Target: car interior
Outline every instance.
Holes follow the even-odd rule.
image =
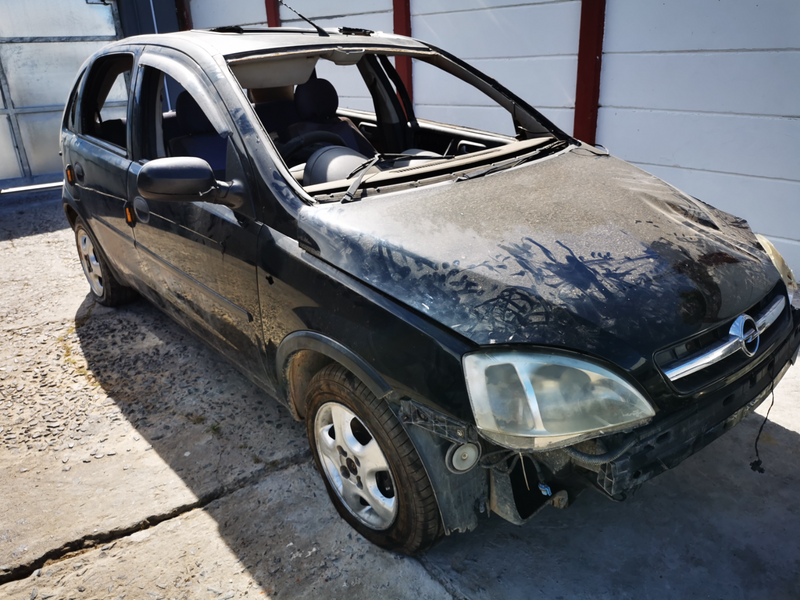
[[[355,49],[340,49],[238,58],[228,62],[260,122],[294,179],[310,194],[322,201],[342,199],[342,192],[352,194],[363,182],[368,190],[432,178],[509,157],[553,139],[553,133],[486,81],[437,53],[424,53],[414,58],[422,67],[436,69],[436,82],[446,77],[456,81],[459,93],[480,99],[471,101],[505,115],[507,132],[487,131],[459,120],[458,112],[443,104],[447,121],[417,118],[415,107],[392,61],[392,55]],[[156,68],[145,67],[142,85],[143,107],[142,157],[148,160],[170,156],[198,157],[207,161],[220,181],[226,177],[227,139],[216,129],[198,100],[178,82]],[[108,102],[123,96],[132,71],[132,55],[110,56],[87,85],[94,86],[94,93],[85,95],[83,131],[126,149],[125,101]]]
[[[130,53],[102,59],[93,71],[87,83],[87,91],[84,95],[81,110],[83,132],[94,137],[105,141],[124,149],[127,147],[127,123],[126,112],[129,84],[133,62],[133,57]]]
[[[552,139],[553,134],[530,115],[516,114],[510,100],[481,79],[436,54],[425,54],[415,59],[441,70],[436,76],[462,80],[459,84],[482,97],[481,103],[501,109],[507,116],[510,131],[517,125],[517,135],[487,131],[463,125],[418,118],[408,93],[394,66],[391,55],[357,49],[339,49],[289,55],[245,57],[229,61],[231,68],[251,103],[264,128],[295,179],[311,194],[321,199],[325,193],[337,200],[354,179],[387,182],[424,177],[497,155],[498,149],[505,155]],[[342,106],[342,96],[353,103],[353,88],[363,88],[363,97],[355,99],[361,108]],[[517,142],[536,141],[516,147]]]

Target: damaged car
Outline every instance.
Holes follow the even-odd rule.
[[[766,398],[796,359],[800,342],[800,312],[791,305],[797,284],[776,249],[743,221],[699,201],[601,149],[573,139],[518,96],[455,56],[416,39],[358,29],[251,29],[231,27],[124,39],[97,52],[81,68],[65,111],[60,136],[65,176],[63,202],[94,301],[113,307],[142,295],[202,339],[305,423],[314,459],[336,510],[361,534],[379,546],[411,554],[424,551],[445,535],[472,530],[491,512],[520,525],[548,506],[566,508],[587,487],[617,500],[701,449],[742,420]],[[450,82],[463,102],[419,113],[397,70],[399,61],[412,61],[422,83]],[[471,106],[488,107],[491,118],[476,126]]]

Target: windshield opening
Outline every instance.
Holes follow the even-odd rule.
[[[471,170],[506,161],[511,166],[518,157],[567,139],[566,135],[491,80],[456,60],[435,52],[413,53],[414,101],[396,71],[393,52],[341,47],[319,51],[242,58],[229,62],[232,70],[293,179],[318,201],[349,201],[399,185],[420,184],[462,177]]]

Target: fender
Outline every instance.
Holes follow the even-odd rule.
[[[324,355],[339,363],[346,368],[362,381],[376,397],[381,398],[390,393],[392,389],[373,367],[368,364],[365,360],[337,341],[320,333],[309,331],[298,331],[290,334],[283,339],[277,351],[276,358],[276,371],[279,375],[280,385],[286,399],[291,403],[286,369],[290,358],[294,353],[303,350],[310,350]]]

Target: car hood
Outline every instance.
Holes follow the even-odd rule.
[[[612,359],[629,369],[656,350],[740,314],[769,292],[780,278],[745,221],[702,204],[655,177],[623,161],[581,145],[534,163],[469,180],[452,181],[394,193],[378,193],[349,204],[320,205],[304,209],[300,218],[300,241],[328,262],[464,336],[476,344],[540,344],[579,349]]]

